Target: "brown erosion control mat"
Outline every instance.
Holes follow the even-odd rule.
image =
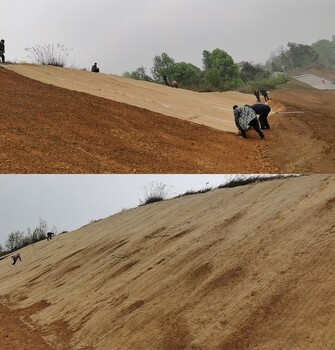
[[[0,335],[8,335],[7,349],[39,350],[40,348],[28,346],[28,340],[42,338],[56,350],[128,350],[186,349],[209,350],[269,350],[280,349],[335,350],[335,295],[334,272],[335,250],[335,175],[311,175],[258,183],[230,189],[220,189],[201,194],[187,196],[135,208],[85,226],[75,231],[55,236],[51,241],[45,240],[21,249],[22,260],[12,267],[10,256],[0,261],[0,302],[11,309],[0,307],[1,326]],[[21,316],[30,329],[17,321]]]

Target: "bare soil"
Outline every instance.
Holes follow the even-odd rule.
[[[44,303],[40,302],[30,307],[19,310],[11,309],[7,306],[0,304],[0,321],[1,325],[0,329],[1,349],[6,350],[20,349],[21,350],[53,350],[45,341],[42,335],[42,333],[39,327],[33,328],[29,322],[30,315],[39,311],[45,307]]]
[[[271,117],[273,127],[271,141],[267,144],[268,148],[267,159],[283,172],[290,173],[335,173],[335,91],[321,91],[295,81],[291,81],[288,85],[275,91],[271,94],[274,102],[284,106],[283,113],[278,113]]]

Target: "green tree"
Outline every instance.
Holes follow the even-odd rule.
[[[335,68],[335,40],[334,42],[335,36],[333,36],[334,39],[331,41],[325,39],[317,41],[311,45],[314,51],[317,53],[318,57],[318,61],[319,65],[324,67],[331,68]]]
[[[160,56],[155,56],[153,62],[153,66],[151,70],[151,71],[154,81],[162,83],[163,81],[164,83],[164,76],[166,76],[169,81],[173,80],[172,77],[173,73],[173,69],[175,65],[175,63],[174,59],[170,58],[167,53],[163,52]]]
[[[126,72],[122,75],[125,77],[135,79],[137,80],[152,81],[152,78],[146,74],[146,68],[142,66],[140,66],[140,67],[130,73],[131,72]]]
[[[243,82],[246,82],[258,79],[266,78],[270,76],[270,72],[269,72],[263,68],[263,66],[259,64],[253,65],[252,63],[248,62],[242,62],[242,65],[240,71],[240,75]]]
[[[318,62],[318,56],[311,46],[302,44],[292,43],[294,42],[289,42],[288,44],[289,52],[289,56],[292,64],[292,68],[302,68],[314,64]]]
[[[280,46],[276,51],[271,54],[269,59],[268,60],[265,65],[265,68],[270,71],[273,72],[279,71],[280,72],[285,72],[285,70],[290,68],[291,64],[289,58],[287,54],[287,49],[284,48],[284,46]]]
[[[224,51],[220,49],[216,49],[211,52],[204,50],[203,53],[204,77],[206,86],[211,89],[216,90],[223,91],[233,89],[238,87],[241,83],[238,65],[234,63],[233,58],[229,54]]]
[[[201,81],[202,77],[202,73],[200,69],[192,64],[183,62],[179,63],[176,63],[173,67],[172,71],[171,72],[171,79],[177,81],[179,87],[195,90],[199,88]]]
[[[318,64],[318,55],[316,51],[312,47],[308,45],[300,44],[289,42],[287,45],[287,49],[280,47],[277,52],[272,55],[266,65],[266,66],[271,68],[272,71],[283,71],[296,68],[306,68],[313,65]]]

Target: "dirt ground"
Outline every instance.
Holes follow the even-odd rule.
[[[15,309],[15,305],[11,305],[6,297],[0,298],[0,320],[1,324],[0,331],[0,336],[1,342],[0,346],[1,350],[71,350],[70,341],[73,334],[65,323],[57,322],[51,325],[46,333],[43,328],[34,323],[31,318],[32,315],[44,309],[48,306],[48,303],[41,301],[34,304],[28,307],[19,309]],[[51,339],[57,337],[57,346],[51,346],[45,339]],[[92,350],[88,347],[83,347],[82,350]]]
[[[89,72],[79,72],[83,77],[80,84],[73,85],[74,78],[66,80],[63,75],[45,74],[44,80],[73,89],[90,92],[90,94],[65,89],[33,80],[5,69],[0,68],[1,89],[0,102],[1,132],[0,137],[0,173],[7,173],[203,173],[335,173],[334,141],[335,118],[333,114],[334,106],[334,92],[319,91],[302,84],[293,82],[283,88],[271,93],[272,113],[269,118],[272,129],[266,132],[266,140],[260,140],[255,132],[251,130],[246,141],[232,132],[225,132],[221,130],[233,130],[231,111],[232,98],[240,99],[240,103],[253,103],[248,96],[233,95],[227,104],[221,94],[202,94],[167,88],[158,85],[145,83],[144,87],[137,81],[121,88],[122,79],[101,76],[102,81],[97,81],[94,89],[87,89]],[[120,90],[110,97],[106,92],[111,86],[107,84],[116,84]],[[168,91],[169,105],[162,103],[160,99],[164,88]],[[140,107],[110,100],[113,98],[145,107]],[[221,112],[223,116],[229,114],[229,120],[219,117]],[[195,121],[206,125],[193,124],[188,121]],[[176,115],[178,119],[165,114]],[[79,74],[71,70],[69,74]],[[181,108],[184,100],[185,109]],[[286,113],[290,111],[303,113]],[[221,98],[222,106],[218,105]]]
[[[17,349],[24,350],[53,350],[45,341],[39,328],[35,329],[28,323],[25,322],[25,319],[29,319],[29,316],[43,308],[43,303],[38,304],[22,310],[13,310],[2,304],[0,304],[0,320],[1,324],[0,331],[0,348],[3,350],[13,350]]]
[[[285,106],[284,113],[277,113],[271,119],[273,122],[272,137],[267,147],[268,152],[266,158],[273,164],[283,172],[290,173],[335,173],[335,91],[320,91],[299,83],[292,81],[288,85],[273,92],[272,97],[275,102]]]

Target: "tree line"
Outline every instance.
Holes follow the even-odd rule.
[[[21,248],[30,244],[43,240],[47,238],[48,226],[47,222],[43,219],[39,217],[39,224],[32,230],[29,226],[26,232],[22,231],[16,231],[9,234],[7,239],[3,247],[0,243],[0,256],[13,251]],[[57,233],[57,229],[55,226],[52,228],[52,232]]]
[[[248,92],[261,88],[270,89],[287,82],[287,74],[298,68],[302,69],[314,66],[321,68],[326,68],[335,69],[335,36],[330,40],[322,39],[310,45],[289,42],[286,48],[280,47],[277,51],[273,53],[265,64],[256,64],[247,61],[238,63],[235,63],[232,57],[225,51],[218,48],[211,51],[203,50],[202,57],[203,68],[201,69],[190,63],[182,62],[177,62],[165,52],[154,57],[151,72],[151,76],[147,74],[147,69],[142,66],[131,72],[125,72],[123,76],[139,80],[154,82],[162,84],[170,83],[174,80],[178,82],[178,86],[187,89],[206,92],[215,91],[223,91],[234,90]]]
[[[313,67],[324,68],[335,70],[335,35],[333,35],[331,40],[322,39],[310,45],[302,44],[291,42],[288,43],[286,48],[281,47],[274,53],[270,57],[266,64],[266,68],[272,71],[276,71],[280,70],[289,72],[297,69]]]

